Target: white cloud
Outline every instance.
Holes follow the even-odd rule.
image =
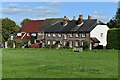
[[[93,11],[93,18],[95,18],[105,22],[108,22],[109,21],[109,17],[103,12],[95,11]]]
[[[9,4],[8,7],[11,8],[17,8],[19,6],[16,4]]]
[[[42,11],[45,10],[49,10],[49,7],[39,6],[35,8],[37,9],[36,10]]]
[[[17,8],[13,9],[2,9],[0,12],[0,13],[5,14],[16,14],[17,12],[17,14],[21,12],[23,10],[19,9],[15,9]]]
[[[52,2],[50,3],[54,6],[60,6],[62,4],[59,2]]]

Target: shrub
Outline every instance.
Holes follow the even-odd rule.
[[[11,40],[8,40],[7,42],[8,48],[13,48],[13,42],[15,41]]]
[[[89,45],[88,41],[83,41],[83,48],[84,50],[88,50],[89,49]]]
[[[119,45],[120,47],[120,28],[112,28],[114,29],[110,29],[108,32],[107,39],[107,48],[110,49],[118,49],[116,50],[120,49]]]
[[[22,39],[17,39],[15,40],[16,44],[16,48],[22,48],[23,45],[28,43],[27,42],[27,41],[23,39],[21,40]]]

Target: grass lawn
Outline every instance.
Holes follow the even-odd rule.
[[[117,78],[118,74],[118,51],[114,50],[97,50],[89,51],[77,52],[73,52],[69,49],[30,49],[4,49],[2,50],[3,62],[3,72],[2,77],[5,78]]]

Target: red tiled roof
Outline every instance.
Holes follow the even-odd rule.
[[[44,21],[45,20],[30,20],[30,22],[29,20],[21,31],[22,32],[27,32],[31,33],[34,32],[38,32],[41,26]]]

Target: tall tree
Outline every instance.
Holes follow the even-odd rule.
[[[21,30],[30,19],[26,18],[27,19],[23,19],[23,21],[21,23]]]
[[[120,7],[118,7],[116,14],[113,18],[113,19],[110,20],[107,24],[109,28],[120,28]],[[119,5],[119,4],[118,3],[118,5]]]
[[[2,34],[3,38],[2,39],[3,42],[8,40],[10,34],[14,34],[19,31],[20,28],[17,24],[16,26],[16,22],[8,18],[4,18],[3,20],[2,18]]]

